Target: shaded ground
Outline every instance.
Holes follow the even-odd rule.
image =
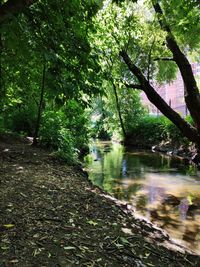
[[[163,247],[172,244],[169,238],[160,231],[153,228],[150,224],[134,219],[125,206],[121,205],[89,182],[86,175],[77,167],[68,166],[52,157],[48,152],[31,147],[29,143],[24,140],[17,138],[13,139],[6,136],[0,136],[0,267],[16,266],[21,267],[55,267],[78,266],[159,266],[200,266],[200,257],[173,251]]]

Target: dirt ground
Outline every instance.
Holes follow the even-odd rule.
[[[41,267],[98,266],[159,266],[200,266],[200,256],[195,256],[188,252],[184,253],[172,250],[180,248],[174,245],[167,235],[146,222],[134,218],[126,206],[116,201],[88,181],[87,176],[80,167],[67,165],[54,157],[47,151],[32,147],[29,142],[24,139],[6,135],[0,135],[0,267]]]

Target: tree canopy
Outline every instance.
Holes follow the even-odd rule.
[[[119,54],[124,61],[128,70],[128,74],[122,75],[123,82],[126,84],[128,79],[127,86],[136,89],[140,89],[144,91],[151,102],[180,129],[187,138],[199,145],[200,138],[199,134],[200,118],[199,114],[200,108],[200,96],[196,81],[193,74],[191,66],[187,58],[191,52],[196,53],[199,49],[198,36],[195,40],[187,39],[194,30],[194,23],[188,23],[191,19],[196,22],[199,17],[199,13],[196,5],[191,3],[182,5],[184,12],[178,12],[178,16],[173,10],[173,4],[155,1],[148,1],[144,9],[140,8],[138,13],[137,6],[131,1],[125,1],[119,6],[111,3],[107,5],[106,9],[109,14],[109,7],[112,12],[109,16],[105,24],[107,27],[107,36],[109,36],[107,43],[112,39],[114,42]],[[155,80],[162,81],[172,80],[176,67],[180,70],[185,87],[185,101],[187,106],[194,121],[195,127],[189,124],[160,97],[154,88],[154,84]],[[182,29],[181,25],[185,22],[188,25],[187,30]],[[114,51],[113,47],[115,45],[111,42],[109,51]],[[176,21],[176,28],[170,25]],[[122,60],[118,56],[118,61]],[[114,12],[112,9],[114,6]]]
[[[187,138],[199,146],[200,142],[200,99],[198,87],[188,59],[198,61],[199,46],[199,2],[194,0],[177,2],[173,1],[108,1],[92,0],[60,1],[56,0],[34,1],[9,1],[2,1],[0,8],[0,71],[1,121],[2,127],[34,135],[35,140],[40,139],[59,147],[60,142],[53,140],[53,134],[47,134],[48,130],[53,130],[55,137],[61,142],[74,139],[73,146],[80,149],[81,145],[75,139],[79,140],[80,136],[84,136],[82,142],[87,142],[89,126],[88,122],[90,114],[94,114],[91,109],[98,110],[99,123],[103,125],[110,133],[117,132],[125,136],[131,133],[132,126],[137,124],[139,117],[144,116],[145,111],[140,102],[140,91],[144,91],[151,102],[180,129]],[[172,81],[176,76],[177,69],[180,70],[185,86],[185,101],[193,119],[193,125],[187,122],[166,103],[157,93],[154,87],[155,83],[163,83]],[[66,137],[62,136],[66,129]],[[80,127],[86,130],[80,131]]]

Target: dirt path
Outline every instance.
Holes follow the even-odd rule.
[[[150,224],[134,219],[127,209],[113,200],[89,182],[86,175],[78,168],[69,166],[55,159],[46,151],[34,148],[22,140],[0,136],[0,267],[14,266],[21,267],[55,267],[78,266],[160,266],[200,266],[200,257],[182,254],[168,249],[158,244],[172,245],[167,236],[160,231],[153,228]]]

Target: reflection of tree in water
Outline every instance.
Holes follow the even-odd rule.
[[[126,159],[123,159],[122,164],[122,177],[127,177],[127,163]]]
[[[122,187],[120,186],[116,186],[114,189],[114,197],[120,200],[124,200],[124,191]]]
[[[200,236],[199,238],[200,229],[199,225],[195,225],[193,228],[193,230],[190,230],[189,227],[186,227],[185,231],[182,238],[183,240],[189,243],[194,242],[199,242]]]
[[[200,230],[198,225],[195,227],[196,212],[200,211],[200,205],[191,205],[187,200],[181,199],[171,195],[166,196],[165,186],[159,187],[160,175],[162,173],[166,175],[171,172],[174,174],[186,173],[187,169],[184,164],[180,164],[180,161],[157,154],[142,152],[124,153],[123,147],[119,145],[102,145],[93,149],[96,161],[93,161],[94,171],[92,175],[94,183],[100,186],[105,190],[113,194],[117,198],[131,203],[139,213],[148,218],[162,228],[173,232],[182,233],[182,239],[188,242],[194,243],[197,238],[198,240]],[[190,174],[194,174],[194,170],[188,168]],[[176,181],[176,180],[169,180],[169,183]],[[156,174],[158,179],[153,180]],[[187,221],[183,222],[185,218]],[[193,228],[190,228],[191,224]]]
[[[189,174],[196,175],[197,171],[193,168],[188,165],[184,160],[180,160],[179,158],[169,156],[159,153],[157,153],[141,151],[141,152],[135,154],[129,153],[128,153],[124,156],[127,157],[127,169],[129,170],[133,168],[135,169],[135,168],[141,171],[142,168],[147,169],[153,170],[151,171],[156,171],[156,169],[159,173],[160,171],[167,172],[173,172],[178,170],[180,174]]]
[[[98,161],[96,160],[100,161],[102,157],[102,153],[101,149],[97,146],[93,146],[92,148],[92,152],[91,153],[95,161]]]
[[[145,215],[147,209],[146,208],[148,201],[148,197],[145,195],[141,195],[136,198],[134,198],[133,203],[134,201],[134,205],[136,209],[136,210],[141,211],[142,211],[142,214]]]
[[[158,212],[159,216],[157,218],[153,218],[159,221],[159,225],[164,229],[171,228],[169,227],[177,229],[180,225],[180,221],[178,216],[172,216],[176,214],[178,209],[177,207],[173,207],[170,205],[163,203],[156,209],[160,211]]]
[[[133,183],[135,184],[132,184],[126,187],[123,186],[123,184],[119,184],[118,186],[115,186],[114,191],[114,196],[119,199],[122,200],[130,201],[133,196],[137,194],[135,193],[138,192],[142,187],[142,185],[138,183]]]
[[[153,203],[159,199],[161,199],[165,193],[165,189],[163,187],[159,187],[152,184],[152,185],[149,186],[145,186],[144,189],[146,189],[148,198],[148,201],[150,204]]]
[[[122,178],[121,177],[121,169],[123,157],[123,146],[119,145],[120,144],[114,145],[116,144],[101,144],[95,147],[93,153],[96,157],[96,162],[92,165],[95,165],[93,174],[92,172],[91,175],[91,180],[93,180],[95,184],[96,184],[100,185],[103,189],[111,193],[116,190],[114,190],[116,182],[115,183],[116,179]],[[99,176],[99,178],[97,178],[97,174],[95,177],[94,174],[96,172],[98,172]],[[118,196],[122,195],[121,194],[119,189],[118,192]],[[99,179],[100,180],[96,183],[95,179]]]
[[[179,205],[175,206],[169,204],[164,201],[155,209],[149,210],[150,218],[151,221],[159,225],[161,228],[166,230],[173,229],[183,233],[182,238],[182,240],[186,242],[191,244],[191,248],[193,248],[194,250],[195,244],[200,245],[198,244],[200,237],[200,227],[198,224],[194,224],[195,218],[196,213],[192,212],[191,213],[188,206],[187,208],[187,203],[184,198],[183,200]],[[142,202],[142,205],[141,204],[142,197],[139,198],[136,208],[141,209],[141,206],[144,208],[145,203]],[[144,211],[143,209],[143,215],[145,215],[145,211],[148,212],[148,208]],[[184,220],[185,218],[185,222],[184,224]],[[192,223],[192,227],[191,229],[191,225]]]

